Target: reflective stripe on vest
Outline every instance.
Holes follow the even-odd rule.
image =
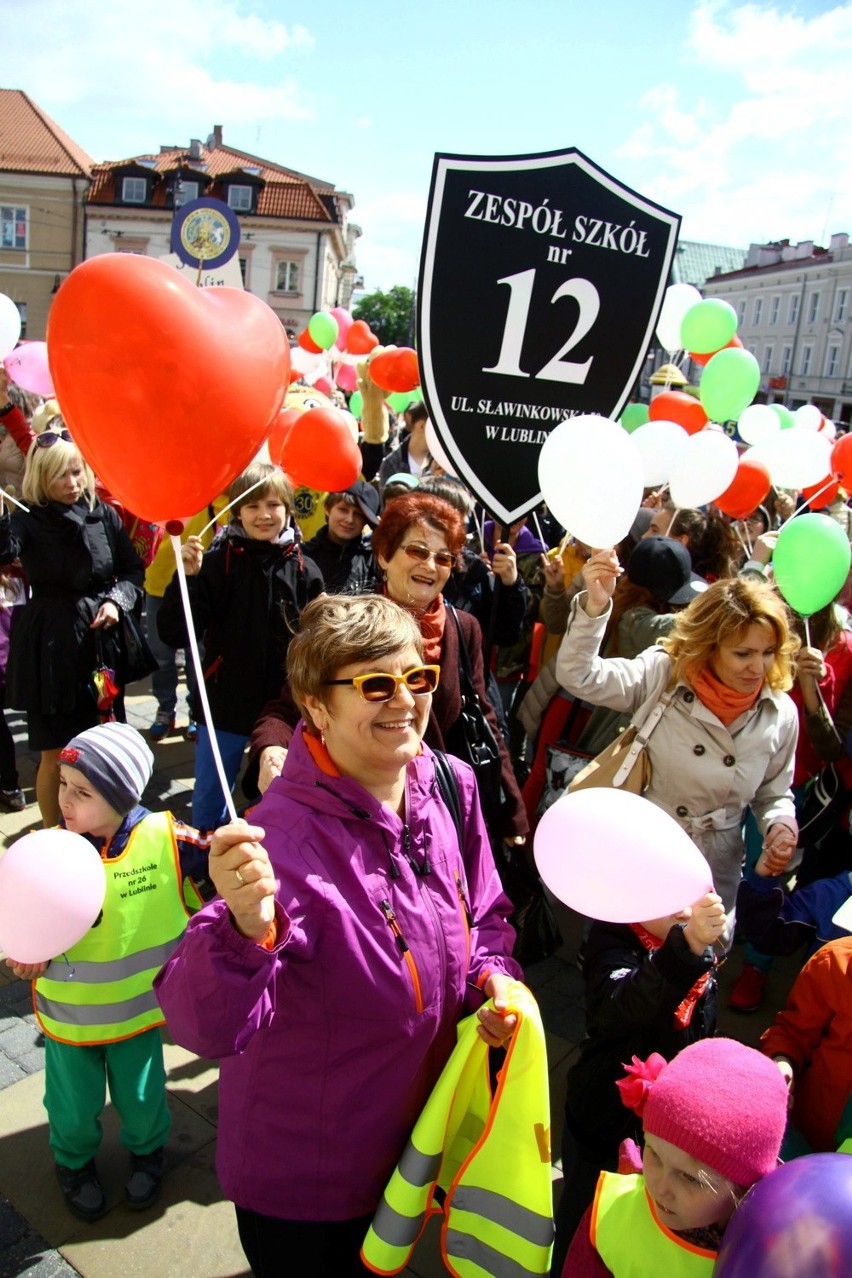
[[[667,1278],[711,1278],[717,1255],[717,1251],[695,1247],[666,1228],[653,1213],[642,1176],[603,1172],[598,1182],[590,1230],[591,1241],[604,1263],[616,1278],[644,1278],[650,1273],[663,1275]]]
[[[72,1044],[91,1045],[126,1038],[165,1022],[152,990],[154,977],[173,951],[185,929],[188,913],[181,896],[179,856],[170,813],[148,814],[132,831],[123,853],[105,862],[107,886],[101,919],[70,951],[50,963],[44,975],[34,982],[34,1002],[38,1023],[49,1037]]]
[[[443,1208],[442,1251],[447,1271],[461,1278],[527,1278],[548,1273],[553,1234],[549,1134],[549,1094],[543,1030],[538,1009],[530,992],[518,982],[512,982],[508,1008],[518,1015],[518,1026],[509,1044],[494,1098],[490,1089],[487,1046],[477,1033],[478,1017],[469,1017],[459,1025],[457,1046],[429,1098],[384,1195],[362,1249],[362,1260],[374,1273],[393,1274],[404,1268],[429,1215],[440,1210],[432,1201],[436,1184],[447,1192]]]

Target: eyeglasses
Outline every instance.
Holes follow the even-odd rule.
[[[440,675],[440,665],[426,665],[415,667],[400,675],[385,673],[368,673],[345,679],[324,680],[324,684],[334,686],[353,686],[365,702],[372,703],[388,702],[396,695],[400,684],[404,684],[408,691],[415,696],[423,696],[433,693],[438,686]]]
[[[46,430],[35,436],[34,442],[36,446],[46,449],[51,447],[61,440],[61,441],[69,443],[73,442],[70,434],[67,430],[63,429],[58,431]]]
[[[427,562],[430,558],[434,560],[437,566],[444,568],[451,568],[455,562],[455,555],[449,550],[431,551],[424,543],[412,542],[399,546],[409,558],[423,562]]]

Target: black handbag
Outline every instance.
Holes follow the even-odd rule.
[[[482,809],[487,822],[498,817],[503,799],[502,778],[502,763],[498,742],[485,714],[473,683],[469,657],[456,611],[450,604],[446,609],[452,616],[457,630],[459,650],[459,670],[462,707],[459,718],[447,736],[447,750],[471,765],[475,771]]]
[[[118,656],[116,672],[119,682],[123,686],[145,678],[159,668],[159,663],[148,643],[134,611],[122,610],[118,627]]]

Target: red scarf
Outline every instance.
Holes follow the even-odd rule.
[[[673,1017],[673,1024],[676,1029],[683,1029],[689,1026],[698,1000],[703,996],[709,982],[712,969],[700,976],[675,1010]],[[641,924],[629,924],[631,929],[648,952],[653,953],[662,946],[663,941],[649,933]]]
[[[410,612],[418,624],[423,638],[424,648],[424,659],[427,664],[440,664],[444,631],[446,619],[446,609],[440,592],[427,608],[423,609],[411,607],[405,604],[400,605]],[[387,597],[391,597],[385,584],[382,591]],[[399,599],[393,601],[399,603]]]
[[[762,683],[754,693],[739,693],[718,679],[706,665],[703,670],[692,679],[693,690],[702,702],[726,727],[756,703],[764,689]]]

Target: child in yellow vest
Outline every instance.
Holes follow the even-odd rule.
[[[643,1062],[634,1057],[626,1078],[618,1083],[623,1102],[642,1116],[644,1136],[641,1171],[636,1174],[601,1173],[594,1204],[579,1225],[562,1270],[562,1278],[704,1278],[711,1278],[724,1229],[749,1187],[776,1168],[787,1116],[787,1089],[776,1066],[760,1053],[733,1040],[710,1037],[687,1046],[669,1063],[656,1053]]]
[[[130,1175],[124,1190],[130,1208],[147,1209],[159,1195],[165,1144],[171,1121],[167,1105],[161,1031],[164,1018],[152,991],[153,979],[183,935],[187,919],[214,892],[207,878],[208,840],[166,813],[151,813],[138,802],[152,772],[153,756],[141,735],[129,725],[111,721],[78,734],[61,752],[59,801],[64,828],[88,838],[100,852],[106,867],[107,886],[102,912],[89,932],[65,954],[48,963],[22,964],[11,957],[6,961],[18,977],[32,979],[36,1018],[45,1035],[45,1103],[58,1180],[67,1206],[77,1217],[93,1222],[106,1212],[106,1202],[93,1159],[101,1141],[100,1115],[106,1100],[106,1083],[121,1120],[121,1141],[130,1152]]]

